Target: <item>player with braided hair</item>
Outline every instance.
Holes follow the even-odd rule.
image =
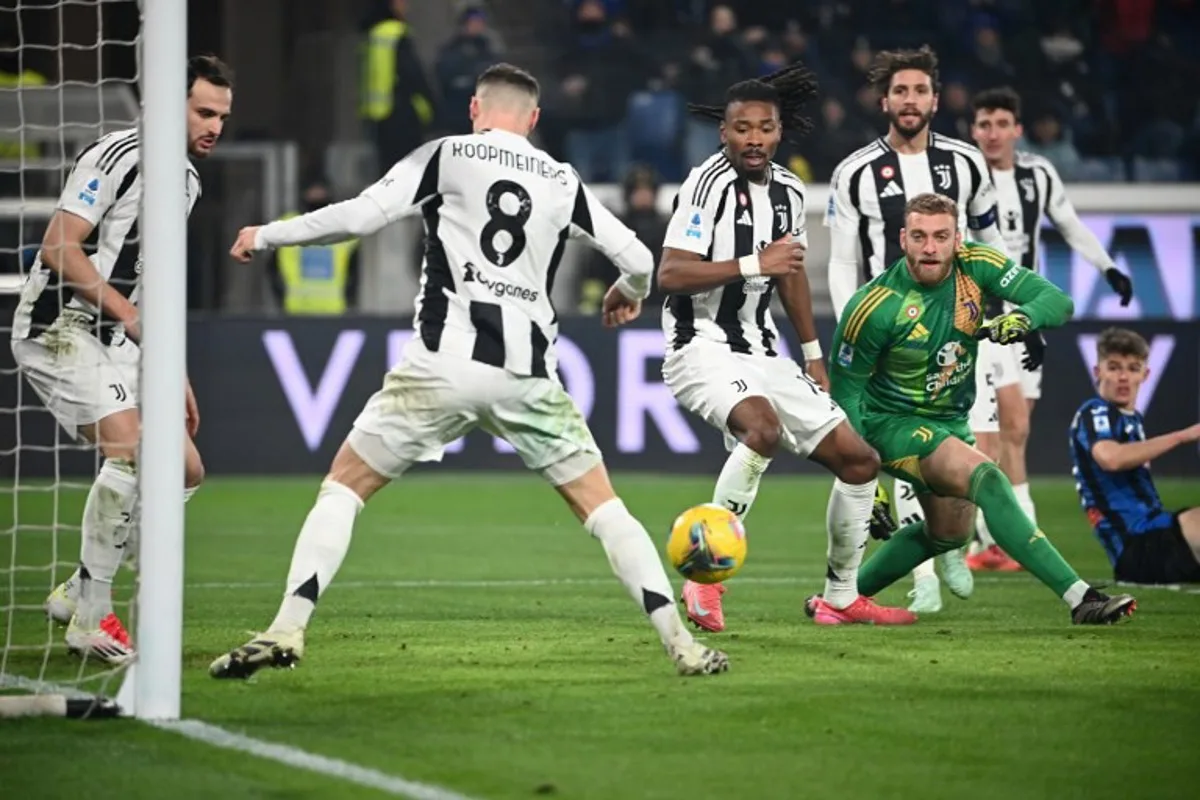
[[[680,188],[666,236],[658,276],[660,290],[669,295],[662,315],[667,344],[662,375],[680,405],[723,432],[730,454],[718,478],[712,501],[744,517],[756,497],[761,477],[781,448],[821,464],[838,477],[844,489],[831,496],[827,518],[830,546],[825,596],[831,609],[816,619],[821,625],[854,622],[908,624],[916,617],[904,609],[884,609],[857,594],[856,577],[869,532],[880,464],[878,456],[847,423],[845,414],[827,394],[828,381],[816,332],[804,260],[806,245],[806,190],[799,177],[771,161],[783,137],[796,141],[813,127],[802,111],[818,90],[811,73],[797,64],[761,79],[741,82],[729,88],[724,107],[690,106],[692,113],[720,120],[721,150],[692,170]],[[722,586],[686,582],[682,593],[688,616],[698,627],[715,632],[723,630]],[[779,335],[770,312],[771,295],[776,289],[802,344],[807,370],[777,351]]]

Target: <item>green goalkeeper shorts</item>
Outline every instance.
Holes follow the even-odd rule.
[[[863,417],[863,432],[865,440],[879,453],[884,470],[894,477],[911,483],[918,494],[932,492],[921,478],[920,461],[933,453],[944,440],[951,437],[958,438],[973,447],[975,440],[967,418],[951,420],[934,420],[926,417],[890,414],[868,414]]]

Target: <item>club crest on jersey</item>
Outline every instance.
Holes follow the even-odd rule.
[[[776,217],[776,229],[783,231],[789,231],[790,227],[789,222],[789,206],[782,204],[775,204],[774,209]]]
[[[95,204],[100,186],[100,180],[97,178],[92,178],[86,185],[83,191],[78,194],[78,199],[90,206]]]
[[[979,318],[979,306],[974,300],[968,299],[963,302],[964,308],[968,311],[969,319],[973,322]]]
[[[693,211],[688,226],[685,231],[685,238],[702,239],[702,228],[703,222],[702,217],[699,211]]]
[[[837,356],[838,364],[849,369],[852,363],[854,355],[854,347],[848,343],[844,342],[840,345]]]
[[[952,178],[951,167],[946,164],[940,164],[934,166],[933,170],[935,175],[938,179],[938,188],[944,190],[951,188]]]

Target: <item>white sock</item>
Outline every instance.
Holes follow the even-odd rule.
[[[351,541],[355,519],[364,505],[362,499],[347,486],[326,479],[321,485],[316,502],[306,518],[296,542],[288,575],[285,596],[275,620],[270,624],[269,631],[292,631],[305,628],[315,609],[316,602],[329,585],[347,554]]]
[[[771,462],[770,458],[765,457],[739,442],[728,457],[718,477],[713,496],[713,503],[733,511],[741,518],[745,518],[756,497],[762,476]]]
[[[633,599],[648,615],[664,645],[688,643],[692,637],[685,627],[672,601],[673,591],[655,545],[643,525],[632,516],[620,499],[615,497],[596,508],[584,522],[585,529],[601,542],[613,570]]]
[[[976,522],[976,533],[983,547],[992,547],[996,544],[990,532],[981,509],[977,509]]]
[[[1082,580],[1078,580],[1070,586],[1062,596],[1065,603],[1073,610],[1081,603],[1087,590],[1090,588],[1088,584]]]
[[[134,466],[130,462],[119,459],[106,459],[99,472],[86,500],[82,523],[81,566],[81,595],[77,613],[84,628],[96,628],[102,619],[112,612],[112,582],[122,559],[124,540],[137,495],[138,483]]]
[[[1030,493],[1030,487],[1028,482],[1024,482],[1019,484],[1013,484],[1012,487],[1018,503],[1022,510],[1031,521],[1037,526],[1036,509]]]
[[[136,572],[137,568],[138,549],[140,545],[141,504],[139,496],[131,513],[129,523],[118,538],[123,534],[123,563],[130,570]],[[193,487],[185,487],[183,491],[183,502],[187,504],[200,487],[196,486]]]
[[[922,580],[930,578],[938,580],[935,570],[935,560],[929,559],[920,564],[912,570],[911,574],[915,583]]]
[[[858,599],[857,573],[865,552],[869,523],[873,507],[877,481],[859,485],[851,485],[835,479],[827,507],[827,529],[828,537],[826,582],[823,597],[826,603],[837,609],[845,608]]]

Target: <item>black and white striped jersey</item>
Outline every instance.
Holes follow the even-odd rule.
[[[719,152],[692,170],[679,188],[663,247],[695,252],[710,261],[724,261],[754,254],[787,233],[807,244],[805,221],[805,188],[803,182],[786,168],[772,162],[769,183],[759,184],[740,177],[724,153]],[[709,291],[689,295],[677,294],[666,298],[662,322],[669,352],[680,349],[697,337],[725,344],[735,353],[777,356],[774,344],[779,335],[769,308],[776,280],[767,276],[734,281]]]
[[[85,219],[93,225],[93,232],[85,246],[95,246],[89,257],[101,277],[136,305],[142,265],[138,220],[141,208],[140,148],[138,130],[133,128],[106,134],[84,149],[77,157],[58,201],[57,209]],[[14,320],[12,339],[23,339],[39,335],[61,318],[65,310],[72,319],[90,327],[105,341],[109,341],[120,326],[110,321],[99,319],[95,308],[75,295],[71,287],[63,285],[58,274],[43,264],[40,251],[24,285]],[[188,161],[186,183],[188,214],[201,193],[200,178],[193,165]],[[186,269],[186,265],[173,265],[168,268]]]
[[[1062,179],[1050,161],[1038,155],[1019,151],[1015,155],[1013,168],[1008,170],[991,169],[996,189],[999,212],[999,225],[1008,253],[1013,260],[1030,269],[1040,270],[1039,251],[1041,233],[1045,220],[1049,218],[1069,245],[1101,270],[1116,266],[1099,241],[1084,225],[1067,197]]]
[[[932,192],[949,197],[958,204],[964,236],[1004,249],[996,222],[997,211],[994,186],[983,154],[970,144],[930,132],[927,150],[913,154],[898,153],[883,136],[847,157],[834,169],[825,220],[832,234],[828,284],[837,316],[861,283],[871,280],[901,258],[900,231],[904,224],[904,209],[909,197]]]
[[[580,238],[601,250],[626,274],[617,282],[626,296],[646,297],[653,265],[648,248],[595,197],[569,165],[557,161],[516,133],[492,129],[485,132],[445,137],[424,144],[395,164],[385,176],[354,198],[293,219],[271,223],[259,230],[257,248],[323,242],[369,234],[402,217],[422,213],[426,238],[415,327],[427,350],[484,363],[521,376],[556,377],[557,359],[553,348],[559,324],[551,300],[552,287],[569,237]]]

